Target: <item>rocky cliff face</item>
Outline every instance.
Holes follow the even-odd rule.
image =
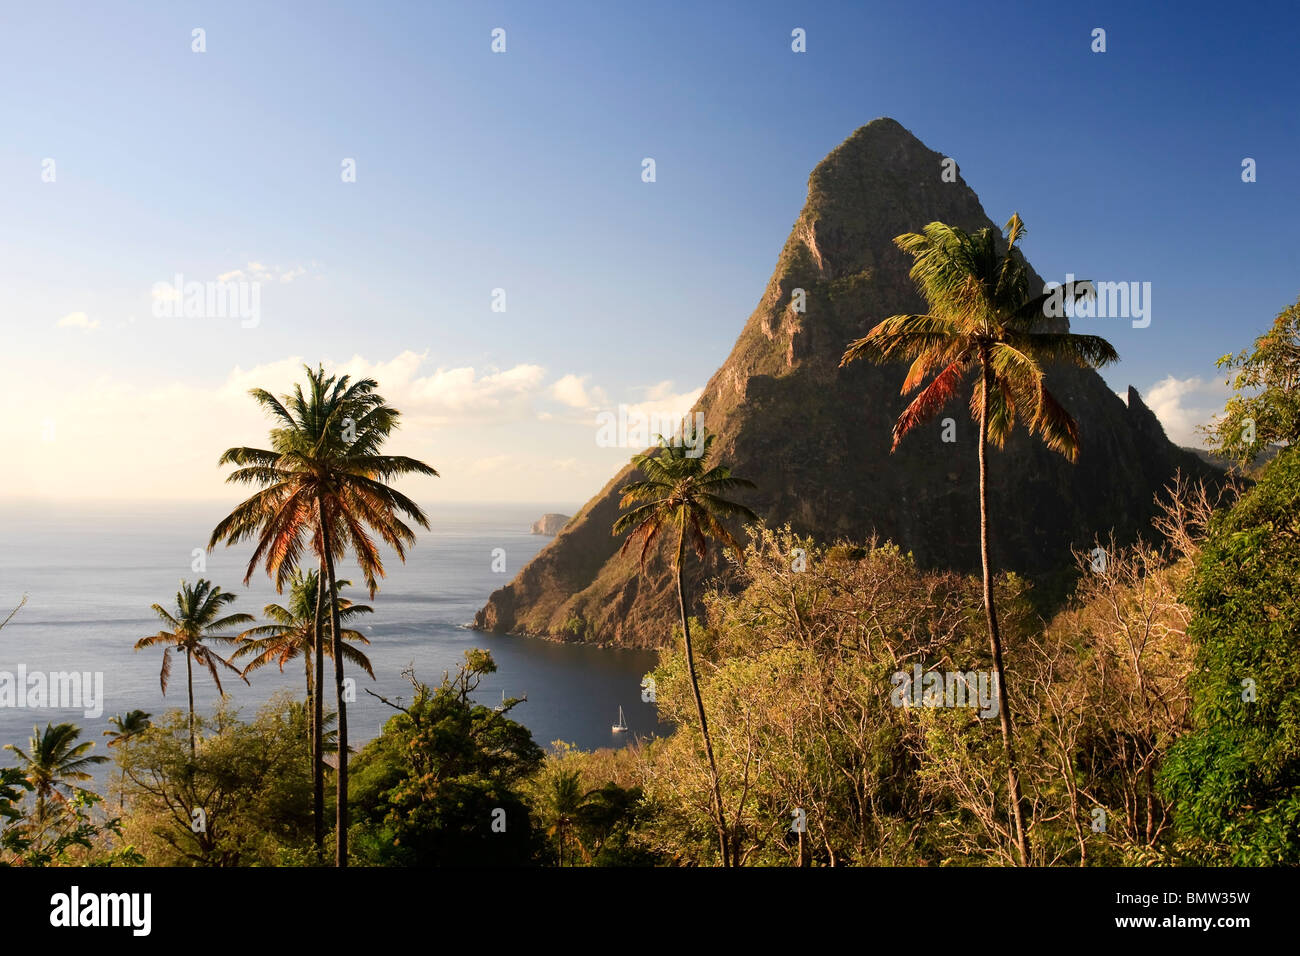
[[[547,513],[532,524],[530,529],[532,534],[551,536],[558,534],[569,520],[571,516],[555,513]]]
[[[881,118],[858,130],[819,164],[810,176],[807,203],[794,225],[767,288],[723,366],[712,376],[696,406],[710,432],[718,433],[714,456],[759,486],[739,498],[768,520],[829,541],[842,537],[862,540],[874,531],[913,552],[923,565],[972,570],[979,567],[976,430],[963,401],[957,401],[931,425],[913,433],[890,455],[891,428],[907,399],[898,394],[906,367],[838,366],[846,344],[889,315],[924,309],[908,273],[912,260],[893,245],[893,238],[937,219],[970,230],[993,224],[965,181],[942,182],[942,158],[893,120]],[[1071,563],[1070,550],[1112,530],[1123,540],[1149,528],[1153,497],[1180,467],[1185,474],[1211,476],[1213,469],[1168,441],[1159,423],[1132,388],[1125,404],[1094,371],[1051,367],[1047,385],[1079,422],[1082,448],[1075,466],[1018,430],[1003,451],[990,454],[990,491],[994,563],[1032,576]],[[663,555],[651,559],[643,576],[632,557],[620,557],[610,528],[618,514],[618,489],[632,478],[630,465],[617,474],[510,584],[494,593],[476,617],[476,627],[497,631],[634,646],[657,646],[668,640],[675,615],[675,586]],[[694,594],[703,578],[727,577],[727,565],[714,557],[704,569],[690,561]],[[956,442],[941,441],[945,416],[954,419]],[[795,289],[806,290],[806,311],[791,308]],[[1087,330],[1106,335],[1105,320],[1092,320]],[[999,226],[1013,210],[1000,210]]]

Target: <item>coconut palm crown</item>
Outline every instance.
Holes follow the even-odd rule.
[[[909,431],[933,418],[956,396],[970,372],[978,371],[988,379],[977,383],[969,399],[972,420],[979,421],[987,403],[987,441],[1001,449],[1020,415],[1047,446],[1074,461],[1079,454],[1078,425],[1046,387],[1043,364],[1064,363],[1093,369],[1119,360],[1115,349],[1101,336],[1042,330],[1051,320],[1048,303],[1065,295],[1078,299],[1092,293],[1088,282],[1075,283],[1066,290],[1030,291],[1028,267],[1016,246],[1026,233],[1018,213],[1005,226],[1005,253],[1001,234],[987,227],[970,234],[944,223],[932,222],[919,233],[903,234],[894,243],[916,260],[909,273],[930,308],[927,313],[894,315],[878,323],[866,336],[850,343],[842,358],[841,367],[862,358],[880,364],[904,360],[912,362],[902,386],[901,394],[909,394],[933,377],[898,418],[893,430],[893,449]]]
[[[732,476],[729,466],[708,464],[716,435],[705,433],[694,444],[680,438],[669,441],[660,436],[660,445],[654,452],[635,455],[631,460],[645,478],[622,487],[620,507],[632,509],[619,517],[612,529],[614,536],[630,531],[619,553],[625,552],[640,544],[639,559],[643,568],[653,545],[665,530],[675,528],[680,532],[673,567],[680,567],[687,542],[701,560],[705,557],[708,539],[715,539],[743,561],[743,546],[722,522],[726,517],[754,521],[757,517],[749,508],[721,497],[728,492],[756,487],[750,480]]]

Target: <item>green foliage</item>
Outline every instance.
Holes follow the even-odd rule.
[[[603,749],[587,754],[562,741],[555,741],[544,766],[526,783],[525,790],[535,817],[551,842],[547,860],[565,866],[649,866],[661,861],[640,839],[639,827],[651,817],[641,786],[634,782],[640,771],[638,748]]]
[[[116,715],[109,719],[112,729],[103,732],[103,736],[109,737],[108,748],[129,744],[131,739],[149,728],[152,714],[136,709],[124,714]]]
[[[173,710],[116,752],[125,807],[124,831],[152,865],[209,866],[274,865],[305,855],[311,843],[311,781],[306,709],[285,691],[274,696],[251,723],[242,721],[226,699],[212,716],[197,718],[198,748],[191,759],[187,714]]]
[[[84,768],[107,758],[84,756],[93,743],[75,743],[80,731],[72,724],[48,725],[44,735],[34,731],[29,754],[10,746],[24,762],[24,767],[0,768],[0,866],[137,866],[144,860],[132,846],[120,846],[121,829],[119,819],[96,820],[95,808],[103,801],[98,795],[69,783],[90,779]],[[25,805],[28,797],[34,802],[32,808]]]
[[[860,305],[873,290],[874,272],[869,269],[863,271],[836,278],[829,282],[828,297],[832,303],[845,308],[851,308],[856,305]]]
[[[991,672],[978,578],[922,570],[895,546],[874,541],[823,546],[789,531],[758,527],[747,550],[739,593],[715,592],[707,597],[707,627],[696,624],[702,687],[738,860],[747,865],[1007,865],[1020,862],[1008,802],[1007,766],[998,721],[961,707],[898,706],[890,697],[898,671]],[[1038,618],[1027,582],[1010,573],[995,580],[997,602],[1002,609],[1010,705],[1018,716],[1016,738],[1033,864],[1140,864],[1173,855],[1170,806],[1153,792],[1152,777],[1191,718],[1186,684],[1193,657],[1186,630],[1191,611],[1177,599],[1191,571],[1190,555],[1143,545],[1122,549],[1109,542],[1106,574],[1093,573],[1084,553],[1078,586],[1067,608],[1047,623]],[[672,736],[645,748],[638,781],[646,793],[633,825],[631,843],[680,864],[717,865],[707,799],[710,777],[698,730],[681,646],[663,651],[655,676],[661,715],[679,726]],[[807,814],[803,840],[790,828],[796,808]],[[1095,828],[1097,809],[1107,814],[1104,827]]]
[[[1228,381],[1234,390],[1223,415],[1207,429],[1212,449],[1224,457],[1241,465],[1248,465],[1273,444],[1296,445],[1300,440],[1300,304],[1300,299],[1277,316],[1271,329],[1256,340],[1252,349],[1220,357],[1218,367],[1236,372]]]
[[[11,767],[9,768],[0,768],[0,826],[7,826],[22,818],[23,814],[19,804],[25,794],[31,792],[34,787],[20,768]]]
[[[917,662],[937,666],[959,662],[962,670],[988,668],[978,581],[957,574],[925,574],[899,548],[875,541],[822,547],[789,531],[758,527],[746,552],[741,594],[715,593],[707,597],[708,625],[699,642],[701,679],[737,861],[750,865],[910,865],[943,862],[937,819],[951,807],[948,797],[927,795],[917,774],[917,756],[928,744],[917,717],[890,703],[891,673]],[[672,737],[648,750],[644,785],[648,812],[638,824],[640,841],[666,858],[703,865],[717,864],[705,795],[709,780],[683,654],[676,648],[664,651],[654,675],[661,715],[679,726]],[[1016,582],[1000,581],[1009,630],[1021,627]],[[996,722],[978,722],[972,732],[990,745],[991,768],[998,765]],[[808,829],[802,844],[791,827],[793,810],[805,810]],[[790,557],[797,549],[806,555],[797,571]],[[994,792],[1006,781],[990,770]]]
[[[11,819],[19,814],[13,808],[14,803],[21,799],[24,793],[31,791],[32,786],[20,768],[14,767],[0,768],[0,815]]]
[[[1258,483],[1231,509],[1213,520],[1188,598],[1195,614],[1190,631],[1197,644],[1197,672],[1191,683],[1195,704],[1195,730],[1177,743],[1161,779],[1166,792],[1175,801],[1181,834],[1198,841],[1194,856],[1205,862],[1256,865],[1300,862],[1300,604],[1300,450],[1287,449],[1267,466]]]
[[[557,839],[560,865],[565,864],[566,835],[576,822],[577,815],[584,805],[586,797],[581,788],[581,775],[578,771],[561,769],[551,775],[545,794],[544,813],[548,825],[547,833]]]
[[[51,867],[103,867],[144,865],[145,859],[133,845],[121,845],[122,825],[119,817],[100,821],[95,819],[95,809],[103,799],[93,792],[79,788],[62,804],[52,827],[41,828],[38,834],[20,824],[10,827],[0,834],[0,866]]]
[[[610,780],[600,787],[588,792],[578,811],[576,820],[578,833],[592,866],[646,866],[655,864],[658,859],[654,853],[634,842],[633,835],[645,817],[642,788],[638,786],[624,787]]]
[[[566,619],[561,629],[562,633],[567,637],[576,640],[581,640],[585,639],[589,626],[585,619],[581,615],[575,614]]]
[[[7,744],[4,749],[13,751],[20,761],[22,770],[33,790],[35,799],[34,826],[40,830],[47,823],[52,801],[61,802],[74,793],[73,783],[91,780],[89,770],[93,765],[108,762],[106,757],[88,755],[95,743],[89,741],[77,743],[81,729],[69,722],[56,725],[48,724],[43,733],[35,726],[26,751],[15,745]]]
[[[381,734],[354,757],[349,798],[357,821],[349,835],[356,862],[378,865],[522,865],[534,861],[542,851],[541,835],[534,830],[527,806],[519,791],[520,784],[543,763],[544,755],[525,727],[506,716],[519,700],[496,709],[474,703],[470,698],[483,676],[496,670],[490,653],[477,649],[466,652],[466,662],[454,677],[447,676],[434,688],[407,675],[415,691],[412,703],[388,702],[400,712],[388,720]]]
[[[1079,576],[1069,605],[1019,647],[1012,662],[1020,744],[1029,756],[1023,763],[1023,780],[1032,800],[1031,829],[1034,856],[1042,863],[1114,865],[1152,858],[1168,850],[1171,816],[1169,804],[1154,791],[1154,778],[1174,741],[1189,727],[1191,702],[1186,688],[1194,654],[1186,632],[1191,612],[1178,597],[1190,575],[1196,541],[1181,532],[1170,537],[1190,550],[1139,543],[1122,549],[1113,539],[1100,544],[1108,555],[1104,570],[1096,570],[1090,551],[1076,553]],[[1170,506],[1170,515],[1189,515],[1186,500]],[[963,802],[975,803],[979,793],[969,788]]]

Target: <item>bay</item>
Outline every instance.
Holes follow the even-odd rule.
[[[59,502],[11,499],[0,503],[0,620],[26,595],[27,603],[0,633],[0,671],[77,671],[104,674],[103,714],[89,718],[79,710],[0,706],[0,742],[26,746],[34,725],[72,721],[83,728],[82,739],[97,741],[93,753],[106,754],[103,735],[111,716],[138,708],[158,715],[187,703],[183,659],[175,662],[165,698],[159,687],[162,650],[133,651],[135,640],[160,630],[151,603],[173,610],[179,581],[205,577],[239,597],[229,610],[251,613],[261,622],[263,605],[286,602],[260,570],[242,584],[251,547],[205,549],[211,529],[230,509],[232,502]],[[574,513],[572,504],[536,503],[432,505],[428,510],[432,530],[421,533],[405,564],[385,554],[386,577],[373,601],[367,597],[354,564],[344,561],[337,574],[358,583],[343,594],[375,608],[356,625],[367,636],[375,681],[356,669],[357,701],[348,708],[351,743],[357,748],[376,735],[394,711],[365,691],[410,701],[411,687],[401,672],[410,666],[419,680],[433,685],[464,660],[464,651],[478,646],[491,651],[499,670],[485,678],[474,697],[483,704],[499,704],[502,695],[528,698],[511,712],[544,748],[560,739],[584,749],[624,745],[639,737],[667,734],[653,704],[641,701],[641,679],[657,662],[654,652],[598,648],[476,632],[466,627],[491,592],[504,584],[551,538],[529,534],[530,523],[546,512]],[[272,666],[250,674],[250,685],[222,673],[223,687],[248,718],[281,687],[303,696],[305,680],[301,661],[294,661],[282,673]],[[209,676],[195,672],[195,709],[210,713],[219,696]],[[612,733],[620,705],[625,709],[628,733]],[[505,572],[493,571],[494,548],[504,551]],[[2,752],[0,766],[13,763],[13,754]]]

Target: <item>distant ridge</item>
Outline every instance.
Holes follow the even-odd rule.
[[[808,198],[780,254],[773,275],[726,361],[710,379],[694,409],[718,436],[714,454],[759,488],[738,497],[773,524],[787,523],[826,542],[842,536],[862,540],[874,531],[913,552],[923,565],[972,570],[979,565],[976,434],[963,401],[943,414],[956,420],[956,443],[941,443],[939,422],[908,437],[891,457],[891,426],[906,401],[899,395],[904,367],[838,366],[846,345],[887,315],[924,310],[908,274],[911,260],[891,243],[893,238],[937,219],[969,230],[994,225],[965,181],[942,182],[942,157],[892,119],[878,119],[860,128],[817,165],[809,179]],[[990,484],[996,566],[1034,575],[1071,563],[1070,551],[1113,529],[1121,540],[1148,529],[1156,495],[1180,468],[1185,475],[1210,477],[1219,473],[1199,457],[1172,444],[1135,389],[1129,388],[1127,405],[1090,369],[1050,368],[1048,386],[1080,423],[1081,459],[1074,466],[1018,429],[1004,451],[992,453]],[[662,555],[652,558],[643,577],[632,558],[619,557],[610,529],[619,512],[617,490],[633,476],[630,465],[619,472],[509,584],[494,593],[474,621],[480,629],[608,644],[658,647],[669,639],[676,612],[671,573]],[[704,573],[691,561],[693,578],[726,574],[726,565],[714,557]],[[806,290],[806,312],[790,308],[795,288]],[[1103,321],[1088,331],[1108,332]],[[999,210],[1001,224],[1013,210]]]
[[[1216,468],[1226,470],[1234,464],[1216,453],[1207,449],[1187,446],[1180,446],[1183,450],[1196,456],[1205,463]],[[1251,463],[1250,468],[1257,468],[1270,461],[1281,451],[1281,446],[1270,445],[1258,454]]]

